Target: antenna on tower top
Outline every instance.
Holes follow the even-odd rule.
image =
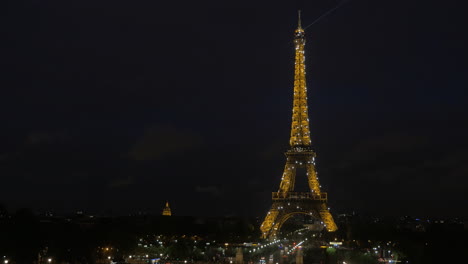
[[[302,29],[301,24],[301,10],[298,10],[298,29]]]

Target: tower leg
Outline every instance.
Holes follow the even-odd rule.
[[[314,164],[307,164],[306,168],[307,172],[308,181],[310,189],[315,195],[320,195],[321,194],[320,185],[317,178],[317,175]]]
[[[324,223],[325,227],[326,228],[328,232],[333,232],[337,230],[338,228],[335,222],[334,221],[333,217],[328,209],[324,203],[320,211],[320,214],[321,218]]]
[[[279,190],[280,193],[286,193],[293,190],[294,189],[295,179],[296,170],[294,164],[290,164],[288,161],[285,166]]]
[[[273,228],[274,225],[279,212],[278,209],[272,208],[271,208],[269,212],[267,214],[260,228],[260,229],[262,233],[262,238],[265,238],[263,239],[270,237],[270,233]]]

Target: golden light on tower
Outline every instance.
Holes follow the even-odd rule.
[[[165,216],[171,216],[171,209],[170,209],[168,201],[166,201],[165,208],[163,210],[162,215]]]
[[[305,33],[301,26],[300,13],[299,14],[299,18],[298,27],[295,31],[295,37],[294,41],[295,45],[295,69],[293,105],[290,143],[291,147],[296,146],[310,146],[311,144],[308,114],[307,93],[304,50],[305,46]]]
[[[327,194],[321,191],[315,166],[315,153],[311,147],[311,142],[308,112],[305,57],[305,32],[301,25],[300,10],[299,15],[298,28],[294,31],[295,54],[294,88],[291,131],[290,140],[290,148],[285,154],[287,159],[278,192],[272,194],[273,205],[267,214],[260,228],[262,233],[262,238],[275,238],[282,226],[288,219],[297,214],[302,214],[309,215],[320,220],[323,224],[327,231],[332,232],[338,230],[327,205]],[[294,191],[296,172],[296,168],[306,168],[306,174],[308,181],[310,192],[300,193]]]

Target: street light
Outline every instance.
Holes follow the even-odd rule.
[[[47,261],[49,262],[47,263],[49,263],[53,262],[52,261],[51,257],[50,259],[49,257]]]
[[[4,260],[4,263],[7,264],[9,263],[9,260]]]

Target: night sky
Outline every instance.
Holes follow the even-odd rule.
[[[329,0],[242,5],[237,1],[217,1],[213,3],[156,1],[9,1],[1,7],[0,186],[0,201],[11,211],[24,207],[61,213],[83,210],[87,212],[118,215],[142,211],[159,214],[168,199],[175,215],[224,216],[263,216],[271,205],[271,191],[277,191],[285,161],[283,153],[288,147],[291,117],[294,57],[293,32],[297,24],[297,8],[302,9],[304,27],[340,2]],[[350,0],[306,30],[306,56],[312,141],[317,154],[317,167],[323,190],[328,192],[332,213],[355,212],[362,214],[456,217],[468,217],[468,117],[467,96],[468,80],[466,14],[461,7],[447,1],[388,1]],[[305,181],[305,175],[299,175],[299,190]]]

